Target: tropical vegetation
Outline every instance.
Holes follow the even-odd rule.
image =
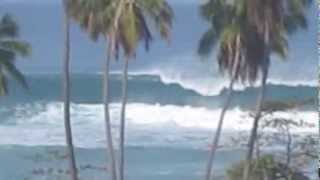
[[[199,54],[205,57],[209,56],[211,52],[217,49],[217,57],[218,63],[221,73],[226,74],[230,77],[229,94],[224,107],[223,107],[213,140],[206,171],[206,180],[211,179],[211,173],[212,165],[221,134],[225,113],[230,105],[233,93],[233,87],[235,82],[239,82],[243,84],[254,84],[261,75],[261,90],[257,102],[254,122],[249,141],[249,146],[247,156],[248,166],[244,171],[244,180],[248,179],[248,174],[250,173],[252,156],[254,146],[257,134],[262,105],[264,98],[270,63],[271,54],[276,54],[285,60],[288,50],[288,36],[300,28],[305,28],[307,24],[305,16],[305,10],[310,1],[288,0],[285,1],[271,0],[264,1],[254,0],[228,1],[220,0],[211,0],[200,6],[202,17],[211,24],[209,30],[201,37],[199,45]],[[215,48],[216,43],[219,43],[219,47]]]
[[[172,25],[173,11],[167,2],[162,0],[126,0],[112,1],[94,0],[90,1],[78,0],[70,0],[69,11],[72,17],[89,33],[93,40],[98,40],[100,35],[107,40],[107,59],[105,65],[103,82],[104,84],[104,94],[105,116],[109,155],[111,159],[111,172],[113,180],[124,180],[124,168],[125,154],[124,150],[125,134],[125,120],[128,85],[128,70],[129,60],[136,57],[136,50],[139,46],[140,41],[144,43],[145,50],[148,50],[153,37],[151,30],[152,25],[156,31],[158,31],[161,37],[168,40],[170,37],[170,30]],[[120,153],[119,162],[119,173],[117,178],[116,169],[116,163],[113,146],[110,121],[108,104],[109,102],[108,94],[109,82],[109,68],[111,59],[119,59],[120,51],[121,49],[124,57],[122,88],[122,103],[120,119],[120,136],[119,149]]]
[[[15,61],[18,56],[25,57],[29,56],[31,52],[30,45],[26,42],[20,39],[19,38],[19,28],[17,24],[11,15],[6,14],[1,17],[0,22],[0,96],[8,95],[9,91],[9,78],[12,78],[25,88],[28,88],[28,86],[25,78],[16,66]]]

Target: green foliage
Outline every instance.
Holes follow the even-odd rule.
[[[267,155],[257,159],[253,160],[252,163],[252,171],[251,175],[248,180],[267,180],[265,179],[280,180],[286,179],[293,180],[308,180],[309,178],[303,175],[304,174],[298,171],[300,170],[292,169],[291,169],[287,167],[283,164],[276,161],[273,156],[269,155]],[[241,178],[242,176],[243,170],[245,166],[245,161],[242,161],[237,164],[227,171],[227,179],[230,180],[238,180],[240,176]]]
[[[15,64],[16,55],[24,57],[30,55],[31,49],[28,43],[23,41],[19,40],[19,31],[18,26],[10,15],[7,14],[0,18],[0,96],[6,95],[8,92],[8,75],[20,83],[23,87],[27,88],[27,83],[23,75],[17,68]]]
[[[200,11],[202,16],[210,25],[209,29],[204,34],[200,40],[198,51],[199,55],[206,57],[215,49],[215,45],[219,42],[218,53],[218,60],[220,71],[226,73],[230,76],[243,83],[251,83],[255,82],[260,71],[270,64],[263,61],[269,61],[270,54],[274,53],[283,59],[287,56],[289,46],[288,43],[288,35],[301,28],[307,28],[307,23],[305,13],[306,7],[310,4],[310,0],[287,0],[283,1],[275,0],[242,0],[236,1],[210,0],[200,6]]]
[[[134,57],[140,42],[145,44],[145,49],[148,50],[153,37],[151,33],[151,25],[159,33],[162,38],[169,40],[170,36],[170,30],[172,26],[173,12],[171,8],[167,2],[163,0],[94,0],[90,1],[84,0],[68,0],[68,12],[80,25],[84,29],[88,32],[93,40],[97,40],[101,36],[108,38],[112,42],[113,50],[112,54],[117,58],[121,47],[126,57]]]
[[[112,22],[112,16],[115,12],[114,2],[113,4],[111,0],[89,0],[91,1],[85,0],[67,0],[67,9],[69,14],[75,21],[79,23],[81,28],[88,32],[88,33],[92,39],[96,41],[99,37],[100,35],[105,36],[106,36],[106,34],[110,29]]]

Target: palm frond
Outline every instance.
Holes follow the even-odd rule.
[[[19,29],[16,23],[13,18],[9,14],[5,14],[0,20],[0,38],[13,38],[18,36],[19,34]]]
[[[216,44],[218,39],[218,36],[216,32],[213,28],[211,28],[206,32],[204,33],[200,40],[198,48],[198,54],[199,54],[203,57],[208,57],[210,53]]]
[[[171,7],[166,1],[162,0],[136,0],[136,5],[144,16],[147,22],[151,22],[151,23],[159,33],[161,37],[167,40],[168,41],[170,40],[170,36],[173,23],[174,15],[173,9]]]
[[[153,39],[152,35],[145,18],[139,8],[135,6],[134,9],[137,20],[137,26],[140,38],[141,41],[144,41],[145,46],[145,50],[148,51],[150,47],[150,44]]]
[[[28,88],[27,83],[22,73],[16,68],[15,63],[16,56],[20,56],[25,57],[30,55],[31,49],[30,45],[26,42],[18,39],[19,35],[19,29],[16,23],[10,15],[6,14],[0,19],[0,96],[8,94],[8,84],[7,80],[8,76],[10,76],[21,84],[23,87]]]
[[[2,70],[1,64],[0,66],[0,96],[4,96],[8,94],[8,85],[7,80]]]
[[[25,57],[30,55],[31,51],[30,45],[26,42],[25,41],[11,40],[2,40],[4,41],[0,41],[0,48],[4,50],[14,52],[19,55]]]
[[[14,61],[16,56],[16,55],[14,51],[12,51],[5,49],[1,49],[0,47],[0,62],[5,60],[9,61],[7,60]]]
[[[28,85],[26,80],[23,74],[18,70],[13,62],[8,60],[1,60],[0,63],[1,68],[2,66],[2,71],[6,74],[7,74],[17,81],[21,86],[27,89],[28,89]]]
[[[173,11],[168,3],[163,0],[143,0],[127,1],[105,0],[94,0],[90,1],[84,0],[69,0],[68,7],[68,11],[70,15],[90,36],[93,40],[97,40],[101,34],[105,37],[114,39],[114,48],[112,54],[117,58],[121,48],[126,56],[134,56],[140,42],[144,43],[145,50],[148,50],[153,38],[151,29],[157,30],[162,38],[169,40],[171,32],[173,15]],[[151,28],[152,25],[155,28]]]
[[[235,1],[215,0],[210,0],[200,6],[200,12],[203,18],[210,24],[210,29],[200,38],[198,54],[202,56],[210,54],[214,49],[214,44],[219,42],[218,57],[218,62],[219,68],[222,73],[226,73],[230,76],[236,72],[236,80],[245,83],[254,83],[263,69],[269,67],[269,63],[263,61],[269,61],[269,56],[273,53],[285,60],[288,52],[288,38],[287,36],[299,29],[307,27],[307,22],[305,14],[307,5],[309,6],[311,0],[246,0]],[[238,41],[241,47],[237,46]],[[240,41],[236,40],[240,37]]]

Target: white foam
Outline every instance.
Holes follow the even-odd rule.
[[[304,78],[303,78],[299,80],[290,80],[283,78],[271,78],[270,80],[269,78],[269,82],[272,84],[277,85],[285,85],[295,87],[302,86],[317,87],[318,85],[317,79],[312,80]]]
[[[209,143],[212,133],[216,126],[219,117],[220,109],[209,109],[198,107],[165,105],[167,106],[144,104],[128,104],[127,113],[127,132],[128,144],[133,145],[159,146],[166,145],[204,146]],[[0,144],[39,145],[65,145],[62,111],[62,103],[51,103],[41,105],[37,104],[31,105],[19,106],[16,110],[12,120],[16,120],[16,124],[0,124]],[[86,104],[72,104],[72,119],[75,142],[76,146],[87,148],[98,147],[104,147],[105,143],[103,113],[103,109],[102,105]],[[226,117],[224,126],[224,130],[228,132],[248,131],[251,127],[252,123],[251,119],[247,117],[247,112],[236,108],[229,111]],[[312,124],[310,127],[293,129],[294,132],[317,133],[317,112],[284,112],[276,114],[276,116],[289,117],[298,120],[302,119]],[[113,132],[116,133],[119,123],[119,114],[120,104],[111,104],[111,115],[113,126]],[[23,117],[23,112],[31,112],[27,115]]]
[[[167,84],[177,83],[186,89],[193,90],[202,95],[209,96],[219,95],[223,89],[229,87],[230,78],[221,75],[216,64],[216,60],[213,58],[206,61],[201,61],[198,56],[188,52],[177,55],[159,59],[159,63],[156,64],[147,68],[131,70],[130,74],[135,75],[152,75],[159,76],[162,81]],[[315,63],[306,63],[302,65],[300,59],[291,58],[290,63],[279,63],[271,65],[268,81],[269,84],[284,85],[296,87],[297,86],[310,86],[317,87],[317,78],[315,75],[317,70],[316,66],[316,62],[309,58],[308,60]],[[237,90],[243,90],[249,86],[238,84],[233,87]],[[259,85],[259,79],[256,84],[255,87]],[[293,76],[292,69],[296,70]]]

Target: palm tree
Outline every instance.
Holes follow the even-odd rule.
[[[107,43],[106,49],[106,53],[107,53],[103,72],[103,93],[104,115],[105,125],[107,144],[107,154],[110,159],[109,168],[112,180],[117,180],[116,165],[116,160],[113,142],[111,124],[110,120],[109,103],[109,76],[110,62],[112,59],[116,48],[114,42],[113,30],[112,26],[114,16],[116,9],[116,1],[93,0],[89,1],[85,0],[69,0],[68,10],[71,16],[80,24],[81,28],[87,31],[92,40],[97,41],[101,35],[104,37]]]
[[[231,102],[232,97],[233,93],[233,86],[238,72],[236,72],[237,65],[233,66],[230,62],[235,61],[239,61],[241,60],[239,55],[240,51],[239,47],[240,39],[240,34],[239,29],[233,32],[236,38],[223,39],[222,34],[228,31],[228,25],[231,25],[231,20],[234,17],[228,14],[234,13],[231,6],[222,1],[216,0],[218,1],[209,1],[201,6],[201,11],[202,17],[210,23],[210,27],[208,31],[203,35],[200,41],[198,52],[201,56],[207,57],[211,52],[216,44],[218,39],[221,38],[221,46],[218,58],[220,70],[223,72],[228,68],[231,75],[231,83],[230,81],[228,96],[224,106],[221,112],[220,117],[212,143],[208,161],[206,168],[205,179],[207,180],[211,180],[212,168],[213,163],[216,152],[219,142],[223,125],[224,116]]]
[[[200,41],[199,50],[198,49],[199,54],[207,58],[215,48],[215,46],[219,41],[220,46],[218,50],[218,62],[220,70],[223,73],[227,72],[230,78],[229,93],[225,104],[220,115],[220,117],[213,140],[206,171],[206,180],[211,179],[211,175],[212,165],[219,142],[223,125],[224,117],[232,99],[233,86],[235,82],[240,82],[244,84],[252,84],[257,80],[259,73],[263,74],[263,79],[265,82],[267,75],[267,71],[269,67],[269,60],[265,62],[265,47],[264,38],[260,33],[259,28],[253,26],[247,6],[248,0],[237,1],[237,3],[229,1],[219,0],[211,0],[201,6],[201,13],[203,18],[210,23],[210,29],[205,33]],[[273,37],[270,41],[270,46],[269,51],[278,55],[283,58],[285,58],[287,51],[287,38],[283,29],[289,29],[294,30],[297,26],[298,22],[294,23],[291,17],[291,22],[286,23],[288,27],[291,26],[291,28],[279,28],[273,32]],[[260,95],[260,102],[262,96]]]
[[[270,59],[272,48],[281,48],[281,45],[288,44],[287,35],[293,33],[298,29],[307,27],[307,21],[305,17],[305,10],[308,5],[313,1],[309,0],[268,0],[264,1],[256,0],[248,0],[243,3],[243,9],[245,9],[247,14],[248,20],[252,27],[256,29],[258,33],[263,39],[264,48],[263,49],[263,57],[262,61],[263,65],[262,71],[261,88],[258,99],[253,125],[249,139],[248,150],[246,159],[247,161],[247,165],[244,169],[243,176],[243,180],[247,180],[250,174],[251,166],[253,155],[254,148],[257,137],[260,117],[261,117],[262,105],[264,101],[269,68],[270,64]],[[279,36],[283,39],[281,44],[277,44],[273,43],[280,37]]]
[[[68,156],[70,173],[70,179],[73,180],[78,180],[78,175],[74,150],[72,134],[72,131],[70,119],[70,29],[69,16],[67,10],[67,0],[63,0],[62,3],[64,7],[64,48],[63,69],[63,89],[64,111],[64,122],[66,138]]]
[[[28,43],[24,41],[19,40],[19,29],[13,18],[8,14],[6,14],[1,17],[0,22],[0,96],[8,95],[8,78],[11,77],[17,81],[25,88],[28,88],[27,83],[23,75],[17,68],[15,65],[16,55],[24,57],[30,55],[31,49]]]
[[[172,26],[173,12],[171,8],[167,2],[162,0],[120,0],[114,26],[114,31],[116,39],[115,45],[116,44],[123,49],[124,55],[125,60],[123,68],[122,91],[122,101],[120,125],[120,139],[119,148],[120,152],[119,173],[119,180],[124,180],[124,163],[125,155],[124,151],[125,133],[125,120],[127,99],[128,83],[128,70],[129,60],[135,57],[136,51],[139,45],[139,42],[144,42],[145,46],[145,50],[149,51],[149,45],[153,38],[150,30],[150,26],[154,24],[156,30],[159,32],[161,37],[169,41],[170,35],[170,31]]]
[[[127,79],[129,59],[134,57],[135,53],[140,41],[145,42],[145,48],[147,51],[153,38],[150,31],[148,22],[152,23],[160,33],[161,37],[169,40],[170,31],[172,23],[173,12],[169,5],[165,1],[161,0],[111,0],[107,1],[103,0],[94,0],[90,1],[82,0],[70,0],[70,4],[69,9],[70,13],[75,20],[79,22],[81,27],[88,31],[93,40],[97,40],[101,34],[108,40],[107,59],[105,67],[104,80],[104,97],[106,126],[109,151],[109,156],[113,159],[111,162],[113,180],[116,180],[115,169],[115,164],[110,125],[108,103],[108,85],[109,67],[110,59],[112,58],[119,59],[119,49],[123,50],[125,59],[123,85],[122,93],[123,91],[121,114],[120,144],[119,179],[123,180],[124,160],[124,150],[125,118],[125,107],[127,99]]]
[[[225,103],[222,109],[219,120],[212,143],[212,144],[206,169],[205,180],[211,180],[212,167],[216,152],[219,145],[220,138],[222,131],[224,118],[228,108],[230,106],[233,95],[233,89],[234,83],[239,82],[244,84],[248,83],[251,84],[256,81],[257,75],[262,65],[254,59],[259,59],[259,53],[253,55],[254,50],[260,50],[257,46],[253,46],[253,44],[257,43],[259,40],[255,32],[250,29],[244,13],[239,10],[239,6],[222,0],[211,0],[201,6],[201,14],[204,19],[210,23],[210,28],[203,36],[200,41],[198,52],[200,55],[207,58],[214,49],[218,41],[220,45],[218,49],[218,58],[217,58],[220,71],[223,74],[227,74],[231,78],[229,86],[229,92]]]

